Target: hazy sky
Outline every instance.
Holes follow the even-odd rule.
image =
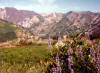
[[[36,12],[43,13],[59,12],[63,12],[74,11],[87,11],[100,12],[100,0],[0,0],[0,8],[3,7],[14,7],[18,9],[28,10],[32,10]]]

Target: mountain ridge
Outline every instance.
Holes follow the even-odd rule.
[[[1,16],[0,17],[1,19],[3,17],[3,19],[7,21],[12,22],[17,24],[17,26],[19,25],[27,29],[33,33],[35,35],[37,35],[41,37],[46,37],[44,36],[48,37],[49,35],[54,36],[56,36],[58,32],[61,32],[61,34],[69,35],[70,32],[78,32],[82,33],[89,32],[90,30],[90,29],[94,28],[93,25],[99,25],[100,25],[99,23],[100,19],[100,13],[96,13],[88,11],[79,11],[81,12],[70,11],[66,13],[58,13],[54,12],[56,13],[46,14],[40,14],[33,11],[31,12],[32,11],[28,11],[18,10],[14,8],[8,8],[10,7],[6,8],[5,9],[7,10],[0,9],[1,10],[0,13]],[[98,29],[98,33],[100,31],[99,26],[96,26],[96,29],[91,31],[96,31],[94,30]],[[4,15],[3,12],[4,10],[4,13],[6,12],[5,11],[8,11],[8,14],[5,14]],[[7,18],[8,16],[8,19],[5,19],[5,17]],[[2,13],[4,16],[4,18],[2,15]],[[21,20],[20,18],[21,16]],[[92,28],[90,28],[91,26]],[[96,19],[97,18],[99,19]],[[99,21],[96,21],[97,20]]]

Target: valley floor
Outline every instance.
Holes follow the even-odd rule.
[[[34,71],[36,67],[38,69],[40,62],[41,61],[45,61],[47,58],[48,53],[49,53],[47,48],[49,47],[46,45],[32,45],[30,46],[25,46],[19,47],[5,48],[0,48],[0,73],[31,73],[27,71],[31,70],[30,69],[31,68],[35,68],[33,69],[32,70],[32,72],[36,72]]]

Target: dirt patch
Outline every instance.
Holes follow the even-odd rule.
[[[23,45],[17,44],[12,44],[6,43],[2,43],[1,45],[0,43],[0,48],[4,48],[13,47],[21,46]]]

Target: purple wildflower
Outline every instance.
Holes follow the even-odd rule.
[[[59,71],[59,73],[62,73],[62,70],[60,66]]]
[[[58,41],[61,41],[61,36],[59,31],[58,37]]]
[[[58,67],[56,67],[57,73],[62,73],[62,70],[60,66]]]
[[[60,63],[59,61],[59,57],[57,52],[56,59],[56,65],[59,66],[60,66],[59,62]]]
[[[78,51],[81,57],[83,56],[82,48],[81,47]]]
[[[51,39],[49,35],[48,42],[48,46],[51,47],[52,46],[51,43]]]
[[[57,72],[56,68],[51,69],[53,70],[53,73],[56,73]]]
[[[100,69],[100,58],[98,56],[97,61],[97,68],[99,72]]]
[[[90,49],[90,53],[92,57],[92,60],[95,61],[96,57],[95,55],[96,53],[94,49],[94,48],[93,44],[92,47]]]
[[[68,59],[68,69],[70,69],[71,71],[73,63],[71,59],[71,56],[69,56]]]
[[[56,65],[57,67],[53,69],[53,73],[62,73],[62,70],[60,66],[59,56],[57,52],[56,59]]]
[[[72,60],[72,56],[71,56],[73,52],[71,48],[70,47],[67,51],[68,55],[68,69],[72,70],[73,61]]]
[[[63,65],[65,61],[63,60],[61,60],[61,61]]]
[[[67,50],[68,55],[70,56],[73,52],[71,48]]]
[[[100,70],[100,42],[97,49],[98,49],[97,55],[97,59],[96,64],[97,62],[97,68],[99,72]]]
[[[98,53],[100,53],[100,45],[98,45]]]

